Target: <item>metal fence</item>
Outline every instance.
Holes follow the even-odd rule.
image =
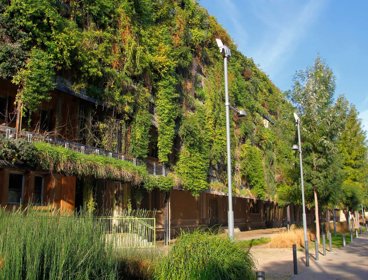
[[[37,141],[50,143],[50,144],[63,147],[74,151],[86,154],[93,154],[100,155],[117,159],[131,162],[135,165],[141,165],[146,166],[148,172],[153,175],[160,175],[167,176],[167,171],[165,165],[157,162],[156,160],[143,160],[127,156],[127,155],[120,153],[105,150],[105,149],[94,147],[86,145],[76,142],[69,141],[59,138],[51,136],[47,134],[41,134],[32,132],[22,131],[18,134],[18,138],[26,139],[29,142]],[[0,134],[3,134],[6,138],[11,139],[15,138],[15,128],[2,125],[0,125]]]
[[[101,217],[99,219],[103,227],[106,232],[106,241],[111,242],[115,248],[147,248],[156,246],[156,218],[123,217]]]

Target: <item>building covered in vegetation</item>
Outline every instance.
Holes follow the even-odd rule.
[[[290,147],[294,139],[292,107],[285,97],[252,60],[239,53],[224,29],[194,0],[138,1],[127,0],[85,1],[16,1],[0,1],[0,129],[2,133],[0,145],[0,203],[9,207],[29,203],[50,205],[68,211],[83,209],[97,215],[118,215],[124,209],[133,208],[156,209],[159,228],[171,224],[170,228],[175,229],[215,225],[226,225],[226,148],[222,58],[214,40],[219,37],[231,48],[233,55],[229,63],[229,85],[231,105],[246,110],[247,116],[241,119],[234,116],[231,123],[233,162],[235,224],[242,229],[279,225],[286,219],[286,210],[278,206],[291,203],[283,195],[283,190],[291,188],[294,182],[289,174],[296,159]],[[274,119],[274,126],[265,122],[264,116]]]

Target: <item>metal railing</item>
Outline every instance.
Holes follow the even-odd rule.
[[[104,149],[81,144],[81,143],[66,140],[48,135],[25,131],[21,131],[18,135],[18,138],[26,139],[28,142],[32,142],[37,141],[50,143],[50,144],[63,147],[74,151],[86,154],[92,154],[104,156],[126,161],[133,163],[135,165],[146,166],[148,173],[154,175],[160,175],[167,176],[167,169],[165,165],[158,162],[158,161],[151,159],[143,160],[131,157],[124,154],[110,151]],[[16,133],[15,128],[2,125],[0,125],[0,134],[4,134],[5,138],[11,139],[14,138]]]
[[[125,217],[100,217],[99,219],[103,227],[106,232],[106,241],[112,243],[115,248],[141,248],[156,247],[156,218]]]

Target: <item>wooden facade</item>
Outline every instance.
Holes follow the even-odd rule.
[[[6,167],[0,169],[0,205],[9,209],[13,209],[30,204],[34,206],[48,206],[52,209],[58,209],[63,212],[73,212],[75,207],[75,196],[76,176],[65,176],[57,174],[50,174],[43,172],[31,171],[23,169]]]
[[[42,205],[48,205],[66,212],[72,212],[85,208],[92,195],[94,202],[92,206],[94,213],[101,215],[119,215],[125,208],[157,210],[157,227],[160,238],[167,224],[171,230],[171,236],[175,236],[182,230],[190,230],[200,227],[227,226],[227,196],[219,193],[204,192],[197,197],[192,196],[189,192],[180,190],[172,190],[169,194],[158,190],[148,191],[131,187],[129,183],[89,178],[80,178],[58,174],[52,174],[48,171],[42,171],[30,170],[26,167],[10,166],[6,163],[0,166],[0,204],[9,208],[17,207],[30,203]],[[93,122],[97,120],[93,116],[99,118],[106,114],[98,103],[86,96],[78,95],[67,89],[59,87],[51,93],[50,100],[42,103],[39,110],[30,116],[30,121],[25,118],[23,128],[33,132],[42,133],[53,137],[86,144]],[[241,230],[248,230],[252,229],[285,225],[287,215],[286,208],[279,207],[275,202],[255,200],[250,198],[234,197],[234,206],[235,226]],[[17,88],[8,81],[0,80],[0,125],[15,127],[16,115],[15,100]],[[289,214],[291,223],[295,222],[300,223],[301,209],[293,206]],[[21,192],[19,188],[20,180],[22,180]],[[157,147],[149,148],[155,152]],[[15,185],[10,187],[9,182]]]

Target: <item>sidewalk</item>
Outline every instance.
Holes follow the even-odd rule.
[[[326,256],[320,255],[317,263],[311,255],[310,262],[310,267],[308,268],[304,267],[300,273],[300,274],[293,276],[292,279],[299,280],[342,280],[348,279],[349,280],[364,280],[368,279],[368,235],[362,235],[346,247],[339,249],[334,248],[332,252],[327,252]]]

